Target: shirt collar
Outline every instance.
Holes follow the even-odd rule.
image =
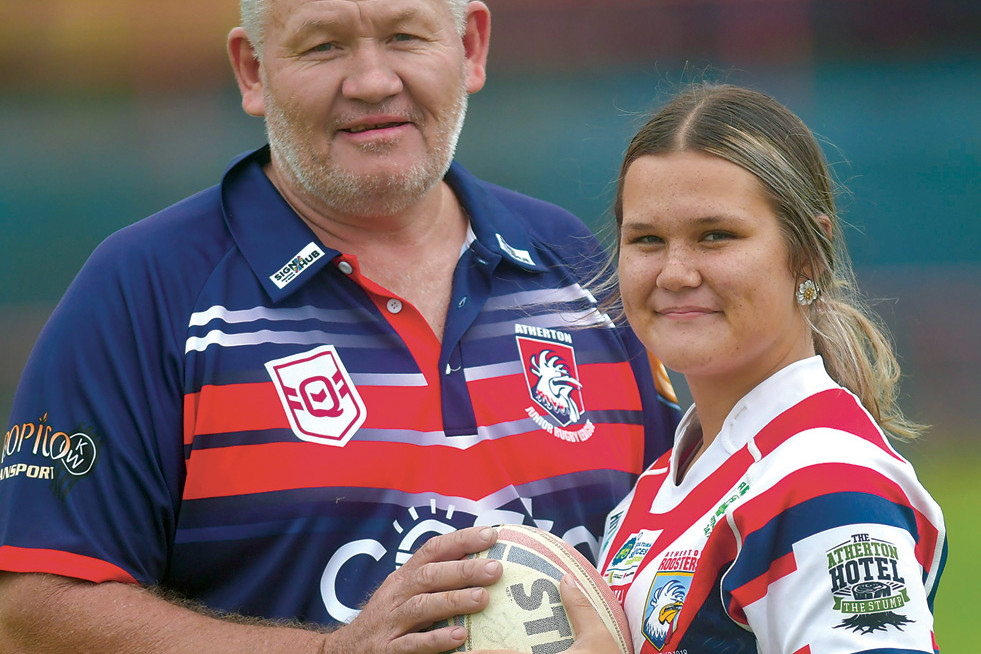
[[[488,185],[476,178],[460,164],[453,162],[445,178],[469,217],[471,226],[477,242],[485,249],[518,267],[528,271],[539,272],[546,271],[540,255],[530,235],[523,225],[523,221],[495,195],[491,191]]]
[[[340,252],[323,245],[306,224],[287,203],[263,171],[270,158],[268,145],[234,159],[226,172],[221,184],[222,208],[228,228],[252,270],[273,301],[278,302],[314,278],[317,272]],[[474,237],[485,250],[518,267],[529,271],[542,272],[546,270],[537,249],[521,221],[481,182],[459,164],[454,161],[445,177],[469,218]]]
[[[308,226],[287,203],[263,171],[263,165],[269,161],[269,151],[267,146],[235,159],[226,172],[221,185],[221,202],[226,223],[241,252],[266,292],[274,302],[279,302],[313,278],[325,264],[340,253],[334,250],[324,247]]]
[[[757,433],[777,416],[808,397],[822,391],[839,387],[825,370],[822,358],[817,355],[790,364],[767,378],[739,400],[728,414],[716,441],[721,442],[729,453],[735,452],[749,442]],[[700,430],[696,407],[691,406],[676,429],[676,443],[690,430]]]
[[[780,414],[807,398],[822,391],[841,387],[827,374],[821,356],[814,356],[790,364],[767,378],[739,400],[728,414],[718,435],[687,473],[679,488],[690,489],[723,463],[730,456],[748,443],[768,424]],[[677,469],[683,441],[700,436],[701,427],[696,408],[693,404],[686,412],[675,432],[675,443],[671,459],[672,483]]]

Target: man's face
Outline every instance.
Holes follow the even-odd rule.
[[[261,70],[265,119],[275,164],[296,191],[325,206],[326,210],[351,215],[381,215],[395,213],[418,200],[441,180],[452,159],[465,114],[468,92],[477,90],[468,72],[466,50],[446,0],[271,0]]]

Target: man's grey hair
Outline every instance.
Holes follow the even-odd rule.
[[[241,25],[245,32],[256,53],[257,58],[261,59],[263,51],[265,19],[268,10],[269,0],[240,0],[240,15]],[[459,34],[462,36],[465,30],[466,10],[470,0],[445,0],[454,16]]]

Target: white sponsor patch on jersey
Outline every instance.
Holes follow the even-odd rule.
[[[270,276],[270,280],[280,289],[284,288],[298,277],[299,274],[315,261],[325,254],[315,243],[311,242],[295,256],[272,275]]]
[[[329,445],[344,446],[366,420],[366,407],[333,345],[326,345],[306,352],[267,362],[265,366],[273,381],[294,433],[300,440]]]

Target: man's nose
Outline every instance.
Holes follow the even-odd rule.
[[[345,98],[376,104],[403,91],[402,79],[391,64],[389,57],[382,45],[369,41],[363,41],[355,48],[349,61],[349,68],[342,84],[342,92]]]

